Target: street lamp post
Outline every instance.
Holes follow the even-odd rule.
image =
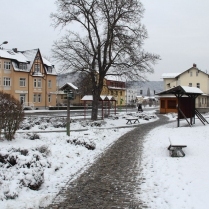
[[[8,42],[9,41],[5,41],[1,44],[0,45],[0,46],[4,44],[7,44]]]

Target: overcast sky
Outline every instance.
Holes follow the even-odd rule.
[[[155,67],[155,73],[146,75],[148,79],[159,81],[163,73],[182,72],[190,68],[195,62],[200,70],[209,72],[209,11],[209,1],[205,0],[177,0],[173,1],[169,0],[142,0],[145,10],[144,17],[142,21],[145,25],[148,31],[149,37],[145,42],[144,48],[149,52],[155,53],[160,55],[161,59]],[[50,57],[53,42],[61,37],[62,33],[58,29],[54,29],[51,25],[50,13],[56,11],[55,0],[1,0],[0,27],[0,43],[6,41],[10,42],[3,48],[18,48],[18,50],[23,50],[39,48],[44,56]]]

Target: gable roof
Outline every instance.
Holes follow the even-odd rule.
[[[12,59],[12,64],[15,71],[19,71],[30,72],[31,69],[34,62],[36,56],[38,52],[39,52],[44,65],[45,72],[48,74],[57,75],[56,70],[52,64],[46,59],[42,57],[39,49],[35,49],[23,51],[19,51],[4,49],[0,49],[0,58]],[[19,68],[18,67],[17,62],[21,63],[25,63],[27,66],[27,70],[23,70]],[[49,67],[51,67],[52,71],[50,72],[48,72],[46,66]]]
[[[158,95],[175,94],[174,95],[176,94],[189,95],[202,95],[203,93],[200,89],[196,87],[182,86],[179,85],[179,86],[171,88],[171,89],[155,94]]]
[[[162,78],[177,78],[179,76],[192,69],[196,69],[201,72],[207,75],[209,75],[209,74],[205,72],[200,70],[200,69],[197,68],[196,64],[192,64],[194,65],[190,68],[180,73],[164,73],[162,74]]]

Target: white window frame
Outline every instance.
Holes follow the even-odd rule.
[[[51,103],[51,94],[48,94],[48,103]]]
[[[19,69],[24,70],[24,71],[27,70],[27,64],[25,63],[19,63]]]
[[[34,72],[36,73],[40,73],[40,64],[35,64],[34,67]]]
[[[200,83],[197,83],[197,88],[200,88]]]
[[[192,83],[189,83],[189,87],[192,87]]]
[[[48,80],[48,88],[52,88],[52,80]]]
[[[42,79],[40,78],[34,78],[34,87],[37,88],[41,88],[42,86]]]
[[[4,70],[11,70],[11,62],[9,61],[4,61]]]
[[[26,87],[26,78],[20,78],[19,83],[20,87]]]
[[[193,75],[191,70],[190,73],[190,77],[194,76]]]
[[[7,86],[11,86],[11,78],[9,77],[4,77],[4,86],[6,87]]]
[[[33,94],[33,102],[36,103],[36,94]]]
[[[37,100],[39,104],[41,101],[41,94],[37,94]]]

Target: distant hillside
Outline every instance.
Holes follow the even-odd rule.
[[[157,93],[158,93],[164,90],[163,85],[163,81],[149,81],[145,82],[137,81],[133,81],[129,82],[130,89],[131,88],[133,88],[137,90],[137,95],[140,95],[147,96],[148,87],[150,90],[150,96],[153,96],[154,94],[154,90],[156,94]]]
[[[77,76],[73,75],[73,77],[71,74],[67,73],[63,74],[59,74],[57,77],[57,85],[61,87],[62,86],[66,83],[70,83],[75,84],[76,79],[77,81]]]

